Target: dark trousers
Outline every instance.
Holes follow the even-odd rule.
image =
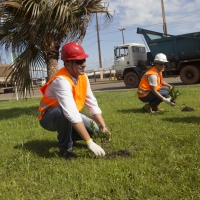
[[[67,150],[71,150],[73,145],[73,141],[79,140],[83,139],[80,136],[73,127],[71,123],[64,115],[61,107],[59,106],[58,106],[48,110],[40,121],[40,125],[45,129],[49,131],[57,131],[58,135],[57,137],[59,142],[58,145],[59,149],[64,151]],[[97,124],[92,117],[88,116],[84,114],[80,113],[84,124],[86,129],[90,135],[91,137],[93,134],[93,133],[90,126],[90,121],[92,120],[94,124],[96,132],[97,131],[99,131],[99,128]]]
[[[149,102],[149,104],[152,108],[152,106],[156,106],[160,104],[162,101],[161,99],[160,99],[151,92],[149,92],[148,95],[142,98],[138,98],[143,102]],[[168,98],[169,98],[169,92],[168,94],[169,87],[167,86],[161,86],[163,87],[159,90],[158,91],[163,97]]]

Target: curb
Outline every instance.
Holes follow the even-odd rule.
[[[124,81],[98,81],[96,82],[90,82],[90,85],[101,84],[115,83],[119,83]]]

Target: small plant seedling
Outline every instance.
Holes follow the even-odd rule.
[[[172,84],[172,88],[170,89],[169,90],[169,94],[171,97],[171,102],[174,102],[174,104],[177,98],[180,94],[179,90],[176,90],[174,86]]]
[[[111,137],[111,134],[106,132],[102,132],[101,126],[99,124],[99,131],[96,131],[94,124],[95,123],[91,120],[89,121],[90,123],[90,127],[94,134],[93,137],[95,139],[100,139],[100,140],[102,144],[102,147],[104,143],[110,141]]]

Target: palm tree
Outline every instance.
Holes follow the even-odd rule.
[[[71,41],[81,42],[85,36],[87,28],[91,21],[95,13],[103,13],[105,25],[112,21],[112,16],[108,11],[108,5],[103,4],[102,0],[14,0],[0,1],[0,17],[4,20],[1,25],[0,44],[5,46],[7,52],[10,48],[19,56],[13,61],[12,66],[11,80],[17,84],[23,92],[26,87],[30,93],[31,85],[31,80],[29,71],[30,67],[34,70],[37,68],[46,67],[48,80],[58,69],[59,50],[64,43]]]

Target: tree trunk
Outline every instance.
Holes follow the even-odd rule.
[[[58,71],[58,67],[59,51],[60,45],[58,41],[56,40],[55,39],[53,35],[49,35],[49,36],[45,38],[42,42],[42,48],[45,61],[47,65],[47,81]]]
[[[47,82],[58,70],[58,60],[53,58],[50,58],[48,62],[47,63]]]

